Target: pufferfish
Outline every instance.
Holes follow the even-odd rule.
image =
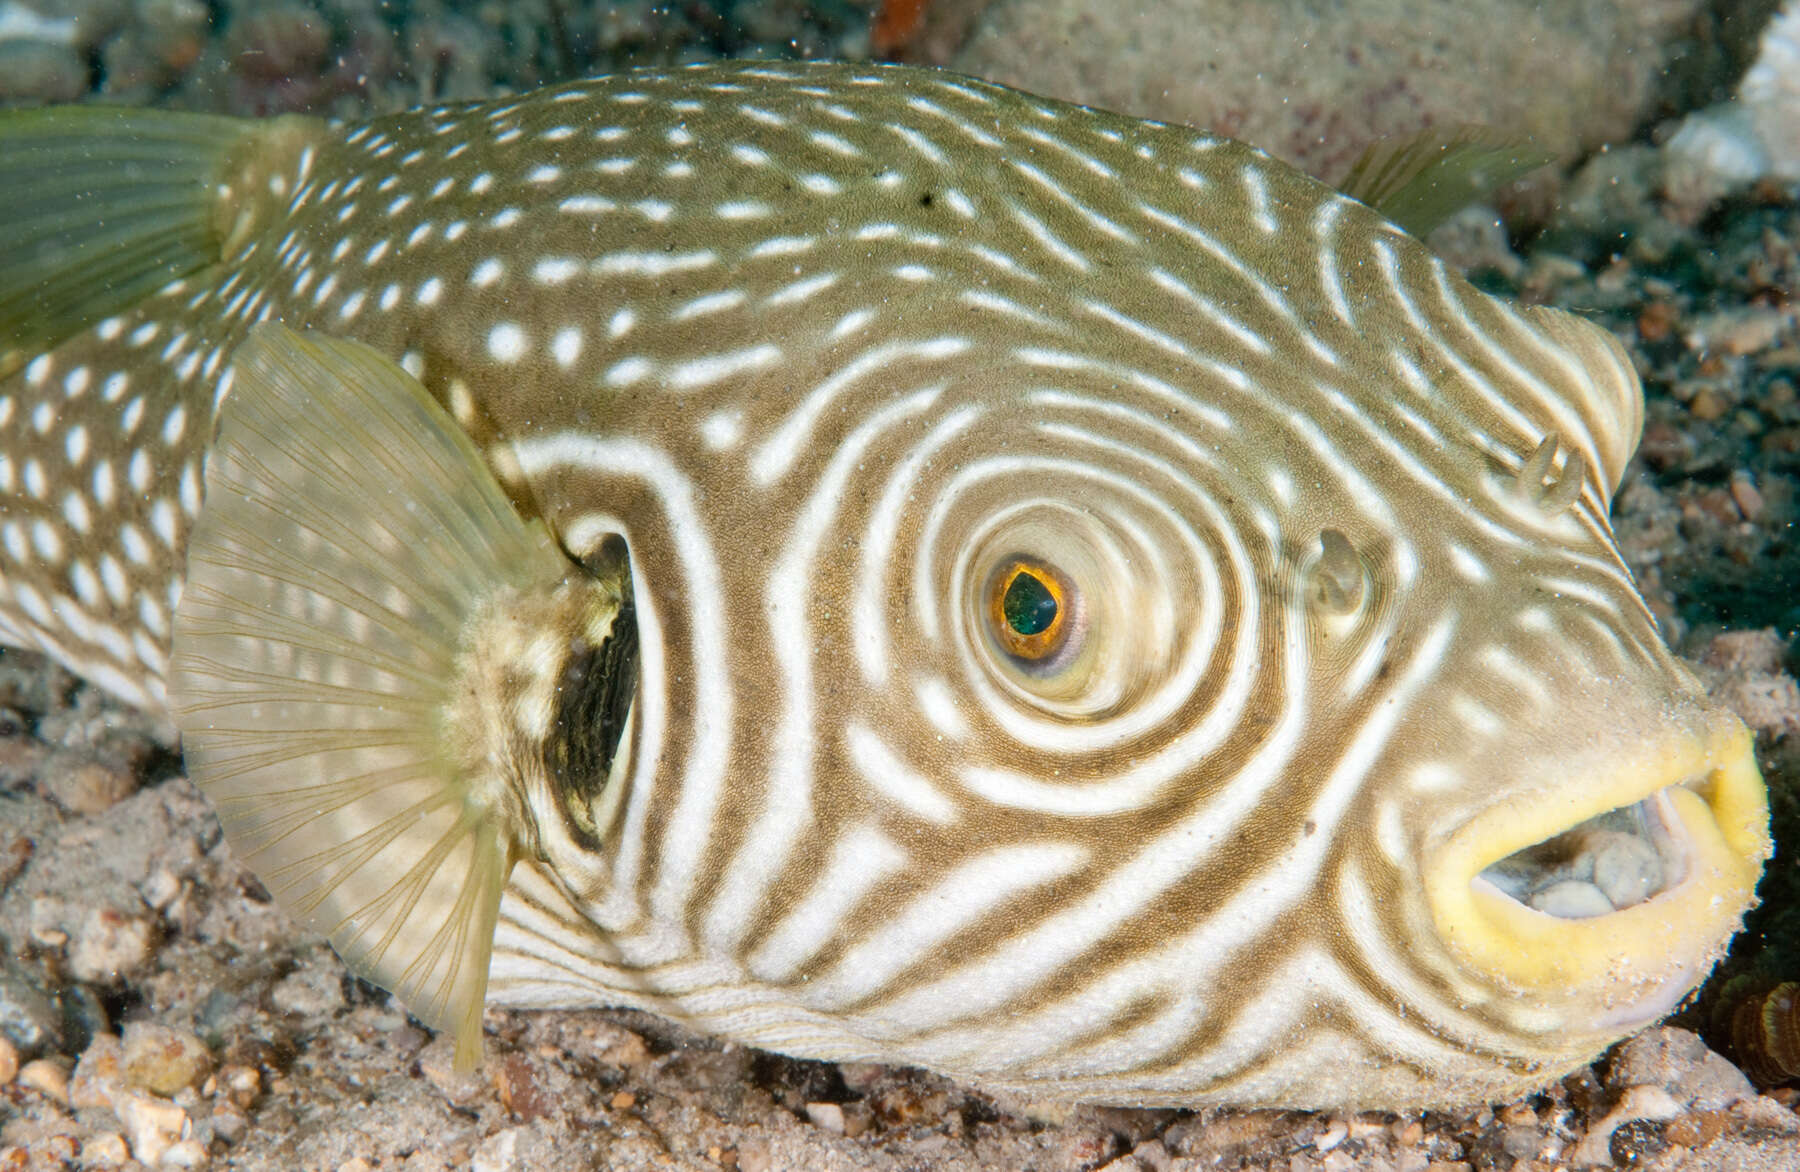
[[[1238,143],[919,68],[739,62],[630,74],[348,124],[95,110],[16,113],[2,121],[0,634],[173,721],[232,846],[294,917],[476,1060],[483,1006],[637,1006],[730,1039],[809,1058],[912,1064],[1045,1100],[1401,1108],[1489,1100],[1543,1084],[1680,1003],[1737,929],[1770,846],[1750,737],[1667,651],[1612,538],[1607,513],[1642,425],[1642,391],[1621,345],[1587,320],[1484,296],[1383,214]]]

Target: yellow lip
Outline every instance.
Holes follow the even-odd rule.
[[[1515,992],[1591,1001],[1601,1013],[1594,1025],[1625,1029],[1671,1010],[1718,956],[1751,903],[1764,860],[1770,855],[1765,788],[1754,760],[1751,734],[1740,722],[1725,716],[1710,739],[1683,737],[1646,747],[1597,784],[1575,786],[1527,805],[1504,805],[1487,811],[1453,833],[1428,864],[1424,886],[1439,934],[1459,960]],[[1637,905],[1590,919],[1561,919],[1519,903],[1476,876],[1495,862],[1600,814],[1660,794],[1659,805],[1674,838],[1686,847],[1686,874],[1678,883]]]

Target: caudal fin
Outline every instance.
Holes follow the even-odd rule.
[[[0,240],[6,241],[0,271],[0,377],[102,317],[122,311],[176,279],[214,264],[285,205],[292,194],[305,145],[325,133],[322,122],[295,116],[263,122],[192,113],[82,106],[0,112]]]

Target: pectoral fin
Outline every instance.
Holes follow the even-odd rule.
[[[517,593],[555,590],[573,569],[540,525],[521,519],[466,436],[413,378],[368,347],[263,326],[239,349],[206,473],[205,503],[189,544],[188,578],[175,621],[171,691],[191,775],[216,806],[232,846],[294,917],[327,936],[353,970],[396,993],[422,1021],[455,1032],[459,1065],[475,1064],[496,912],[510,867],[530,846],[530,814],[503,752],[490,753],[492,768],[469,768],[470,731],[449,727],[452,715],[467,710],[469,652],[490,612]]]

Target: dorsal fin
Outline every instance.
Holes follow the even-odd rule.
[[[1363,202],[1412,235],[1422,238],[1458,211],[1512,181],[1555,160],[1528,141],[1482,127],[1429,128],[1412,136],[1378,141],[1364,151],[1339,187],[1343,194]]]

